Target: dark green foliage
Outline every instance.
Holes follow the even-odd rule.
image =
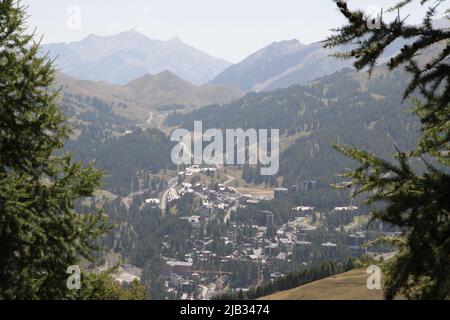
[[[151,293],[152,299],[165,299],[164,290],[162,279],[163,267],[165,263],[162,256],[175,258],[177,254],[181,256],[190,252],[193,245],[191,240],[192,228],[188,222],[181,220],[179,216],[170,214],[162,215],[159,208],[152,208],[148,206],[143,206],[144,199],[135,199],[129,208],[125,207],[120,198],[106,204],[104,210],[108,215],[110,220],[115,224],[116,228],[105,236],[102,242],[104,246],[117,253],[124,259],[144,270],[142,281],[149,286]]]
[[[355,218],[356,217],[362,214],[361,212],[348,211],[345,211],[341,212],[331,212],[327,214],[326,214],[324,222],[326,226],[330,228],[335,227],[333,228],[339,227],[350,224]]]
[[[0,299],[59,299],[73,296],[66,287],[67,267],[77,264],[79,256],[89,257],[92,250],[96,248],[95,240],[105,232],[106,228],[101,214],[92,214],[80,215],[75,212],[73,204],[77,198],[90,196],[99,183],[102,174],[90,165],[85,168],[78,163],[74,163],[69,155],[56,157],[54,152],[63,146],[62,141],[68,136],[70,129],[65,123],[65,118],[56,105],[56,94],[49,90],[54,80],[54,70],[50,61],[46,58],[38,58],[38,45],[33,40],[33,36],[25,34],[25,11],[15,0],[0,1]]]
[[[337,1],[338,8],[348,20],[348,24],[336,30],[336,34],[328,38],[325,46],[332,47],[350,43],[357,43],[357,48],[340,56],[348,58],[355,57],[355,68],[373,67],[384,50],[399,38],[410,39],[411,43],[405,46],[387,64],[392,71],[402,65],[412,75],[412,79],[402,98],[407,98],[414,92],[420,93],[424,100],[416,102],[415,113],[419,118],[422,125],[421,136],[417,146],[412,152],[404,152],[397,149],[395,153],[395,163],[388,162],[368,152],[353,148],[338,146],[341,152],[359,162],[362,166],[346,175],[361,187],[357,193],[369,193],[368,204],[382,203],[386,206],[373,212],[374,218],[402,227],[405,231],[400,239],[392,239],[399,247],[398,255],[386,263],[385,296],[390,299],[401,293],[412,299],[444,299],[450,296],[450,177],[448,173],[450,142],[450,84],[449,45],[450,33],[449,29],[438,29],[433,24],[437,6],[443,5],[446,1],[420,1],[423,6],[429,5],[422,24],[417,26],[407,25],[405,19],[401,19],[401,10],[414,0],[400,2],[389,11],[398,11],[398,18],[389,23],[382,21],[380,29],[368,29],[363,11],[350,11],[344,1]],[[423,170],[415,170],[411,163],[421,159]]]
[[[165,134],[157,129],[152,129],[144,131],[136,127],[133,129],[131,134],[124,135],[117,137],[107,133],[103,126],[94,125],[84,126],[80,137],[76,140],[70,140],[66,142],[66,149],[72,151],[76,157],[86,163],[95,159],[96,167],[106,171],[106,175],[103,180],[103,188],[115,194],[122,196],[126,196],[131,193],[143,189],[147,189],[143,180],[147,181],[150,173],[157,173],[161,170],[166,169],[175,169],[174,165],[170,160],[170,155],[173,144]]]
[[[114,270],[111,271],[95,274],[96,273],[84,274],[82,280],[82,286],[81,290],[77,291],[75,298],[79,300],[148,300],[147,288],[136,280],[130,284],[122,285],[114,280],[111,276]]]

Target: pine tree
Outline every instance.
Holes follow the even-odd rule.
[[[354,66],[359,70],[368,67],[371,72],[384,51],[397,39],[405,39],[409,41],[386,65],[391,71],[402,66],[413,76],[404,93],[404,100],[414,95],[415,113],[420,119],[422,127],[420,139],[415,150],[409,151],[396,150],[394,162],[385,161],[370,153],[360,150],[343,146],[337,146],[338,150],[361,163],[360,167],[346,175],[360,187],[355,194],[368,194],[367,204],[382,204],[373,210],[373,218],[400,226],[403,231],[401,238],[382,239],[397,244],[399,251],[394,258],[386,262],[384,297],[391,299],[400,293],[411,299],[444,299],[449,297],[450,287],[450,178],[448,174],[450,142],[450,67],[449,63],[450,43],[450,30],[436,27],[433,22],[437,11],[446,2],[442,0],[434,1],[421,0],[425,15],[422,24],[417,26],[407,25],[406,20],[401,18],[401,11],[416,0],[407,0],[399,2],[387,11],[397,13],[397,18],[390,22],[385,22],[382,13],[378,26],[372,27],[363,11],[349,9],[346,1],[338,0],[337,6],[348,22],[325,41],[325,46],[330,48],[350,44],[357,45],[353,51],[337,54],[341,58],[355,58]],[[418,171],[412,162],[423,164],[424,170]],[[445,20],[449,20],[447,8]],[[425,7],[432,3],[432,7]]]
[[[107,230],[104,219],[100,213],[81,215],[74,212],[74,201],[81,197],[91,196],[98,184],[102,174],[90,165],[85,169],[80,163],[74,163],[69,155],[57,156],[55,152],[63,146],[63,140],[69,136],[70,129],[63,114],[57,106],[58,92],[52,89],[54,81],[54,69],[48,57],[38,55],[39,44],[34,41],[34,34],[26,35],[25,10],[18,2],[11,0],[2,0],[0,4],[0,299],[53,299],[72,298],[75,293],[67,289],[67,267],[75,265],[81,256],[89,258],[92,250],[96,248],[95,240]]]

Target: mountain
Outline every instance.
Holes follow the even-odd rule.
[[[251,55],[238,64],[230,66],[217,76],[211,83],[220,84],[235,85],[245,91],[259,91],[287,87],[294,84],[301,84],[309,81],[324,75],[330,74],[351,64],[347,61],[341,61],[329,56],[333,52],[322,48],[320,43],[316,43],[309,45],[305,45],[296,40],[287,40],[289,41],[275,42]]]
[[[114,85],[99,81],[80,80],[66,74],[59,72],[56,77],[57,87],[62,87],[62,94],[65,99],[69,99],[68,104],[79,107],[84,105],[86,98],[95,98],[101,101],[113,110],[116,114],[133,119],[141,119],[148,116],[149,112],[179,109],[190,109],[212,104],[221,104],[230,102],[242,96],[243,92],[237,89],[216,85],[210,85],[196,86],[182,79],[169,71],[166,71],[153,75],[148,74],[136,79],[125,85]]]
[[[229,67],[222,72],[214,79],[209,83],[236,86],[247,92],[253,91],[256,92],[273,90],[287,87],[298,84],[303,84],[324,76],[329,75],[344,68],[352,66],[352,60],[346,60],[338,59],[332,55],[339,51],[346,51],[351,50],[351,46],[334,49],[324,49],[322,43],[316,43],[305,45],[294,39],[294,40],[275,42],[251,55],[239,63]],[[400,39],[394,42],[382,55],[380,62],[385,62],[403,46],[408,41]]]
[[[213,57],[197,49],[187,45],[177,38],[165,41],[151,39],[135,30],[131,30],[116,35],[108,36],[91,35],[80,41],[68,43],[57,43],[45,45],[41,49],[43,53],[49,53],[51,58],[56,58],[56,64],[63,72],[80,79],[98,81],[103,81],[115,84],[125,84],[139,77],[149,73],[154,74],[167,70],[196,85],[201,85],[212,79],[231,64],[224,60]]]
[[[224,86],[207,84],[202,86],[196,86],[182,79],[169,71],[165,71],[155,75],[146,75],[131,82],[125,86],[131,96],[141,104],[151,106],[164,107],[176,105],[185,105],[189,107],[195,107],[218,103],[220,104],[234,100],[240,97],[244,94],[241,90]]]

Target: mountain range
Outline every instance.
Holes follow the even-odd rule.
[[[108,36],[91,35],[80,41],[68,43],[55,43],[42,46],[41,53],[49,53],[50,58],[56,59],[56,66],[63,72],[79,79],[108,82],[114,84],[125,84],[148,73],[153,74],[168,70],[185,80],[197,85],[201,85],[209,81],[231,64],[224,60],[213,57],[184,43],[180,39],[176,38],[165,41],[151,39],[133,29],[116,35]]]
[[[307,45],[300,43],[297,39],[278,42],[275,42],[257,51],[239,63],[229,67],[219,74],[211,83],[238,87],[246,92],[254,91],[255,92],[275,90],[281,88],[286,88],[296,84],[303,84],[324,76],[329,75],[344,68],[352,66],[352,61],[339,59],[333,56],[336,52],[351,50],[351,46],[334,49],[329,49],[323,48],[323,44],[318,42]],[[385,61],[398,51],[407,42],[404,40],[398,40],[391,45],[384,53],[380,61]]]
[[[157,74],[165,71],[169,71],[181,78],[195,85],[202,85],[206,83],[236,87],[246,92],[268,90],[287,87],[294,84],[301,84],[322,76],[332,73],[350,65],[349,61],[341,61],[329,56],[334,52],[323,48],[320,43],[305,45],[296,40],[290,40],[273,43],[252,54],[239,63],[234,65],[222,59],[213,57],[182,42],[178,37],[165,41],[151,39],[137,31],[133,29],[116,35],[106,36],[91,35],[80,41],[68,43],[56,43],[44,45],[41,50],[43,54],[48,53],[51,59],[55,59],[56,66],[63,72],[78,79],[107,82],[113,84],[124,85],[147,74]]]
[[[286,88],[292,85],[299,84],[303,84],[323,76],[329,75],[346,67],[350,67],[352,64],[351,60],[344,60],[336,59],[333,54],[340,51],[350,51],[353,47],[350,45],[331,50],[323,48],[323,44],[318,42],[307,45],[300,43],[297,39],[278,42],[274,42],[252,54],[239,63],[228,67],[213,79],[210,83],[236,86],[247,92],[253,91],[257,92],[262,91],[268,91],[280,88]],[[387,48],[383,53],[379,62],[381,63],[385,62],[412,40],[398,39]],[[434,21],[435,27],[445,29],[450,27],[450,22],[446,19],[442,18]]]
[[[240,62],[234,65],[222,59],[216,58],[184,43],[176,37],[167,41],[153,40],[133,29],[116,35],[106,36],[91,35],[80,41],[68,43],[57,43],[44,45],[41,50],[56,60],[56,65],[62,72],[82,80],[102,81],[114,84],[124,85],[147,74],[156,74],[168,71],[197,86],[206,83],[236,87],[246,92],[268,91],[297,84],[303,84],[351,66],[351,61],[337,59],[332,55],[338,51],[351,51],[352,45],[331,50],[323,48],[322,43],[318,42],[306,45],[295,39],[271,43],[267,46],[255,52]],[[397,40],[383,53],[380,62],[386,61],[406,44],[409,40]],[[444,19],[433,21],[440,29],[449,28],[449,22]]]

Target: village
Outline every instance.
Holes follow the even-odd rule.
[[[163,208],[170,207],[184,197],[196,198],[198,205],[193,215],[180,216],[179,219],[188,223],[195,232],[188,241],[193,244],[189,252],[180,258],[171,256],[163,257],[165,261],[164,270],[165,285],[168,292],[172,293],[180,299],[188,300],[199,299],[207,300],[227,290],[247,290],[252,286],[260,285],[264,281],[273,281],[285,275],[272,267],[277,263],[290,263],[295,249],[317,246],[330,255],[344,248],[352,255],[358,256],[368,252],[364,245],[367,241],[366,231],[358,229],[353,220],[345,228],[345,238],[335,242],[332,237],[319,243],[311,241],[320,225],[313,222],[318,214],[313,206],[303,205],[290,208],[289,220],[281,226],[276,220],[273,211],[259,209],[261,202],[282,201],[292,193],[314,190],[316,181],[307,181],[289,188],[274,188],[271,195],[245,194],[230,186],[231,176],[226,183],[209,184],[191,181],[203,181],[198,177],[212,177],[218,169],[213,167],[202,167],[195,165],[179,172],[170,182],[168,188],[161,198],[145,199],[145,205],[154,208]],[[257,271],[248,287],[233,287],[232,280],[233,273],[226,267],[231,263],[251,264]],[[205,235],[204,231],[212,221],[227,227],[227,232],[218,239]],[[345,207],[335,207],[328,215],[349,215],[357,217],[360,211],[355,205]],[[242,221],[237,213],[242,210],[257,212],[255,221]],[[133,276],[123,274],[118,276],[121,281],[140,278],[138,272]],[[223,245],[219,251],[217,247],[217,240]],[[166,241],[163,246],[170,246]]]

